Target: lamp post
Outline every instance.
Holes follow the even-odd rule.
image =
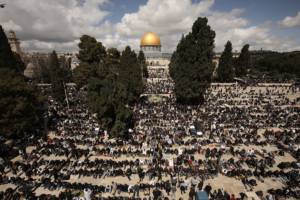
[[[68,110],[69,110],[69,105],[68,98],[67,94],[64,80],[69,77],[71,76],[66,76],[68,77],[63,78],[63,84],[66,98]]]
[[[64,80],[69,77],[70,77],[70,75],[61,79],[63,82],[63,86],[64,90],[67,103],[68,111],[69,109],[69,105],[68,98],[67,94]]]

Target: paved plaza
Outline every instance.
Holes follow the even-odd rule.
[[[240,197],[240,193],[246,193],[250,189],[247,190],[240,179],[228,177],[219,173],[217,177],[206,179],[203,184],[203,189],[209,182],[212,188],[212,191],[220,189],[224,192],[226,190],[230,195],[234,194],[236,197]],[[84,176],[80,178],[76,175],[71,174],[70,179],[65,181],[65,182],[98,185],[102,185],[105,187],[112,184],[113,181],[119,184],[125,184],[132,186],[140,181],[138,174],[133,174],[130,181],[126,176],[119,176],[115,177],[111,176],[107,176],[105,179],[101,178],[94,179],[93,176]],[[257,180],[256,180],[257,186],[254,186],[253,192],[262,191],[264,195],[267,195],[269,189],[281,189],[287,186],[286,182],[279,182],[278,180],[266,177],[263,183]],[[250,96],[250,89],[252,93],[259,93],[259,89],[263,94],[267,87],[247,87],[246,91],[238,88],[237,92],[242,94],[233,100],[238,102],[243,101],[247,102]],[[274,152],[279,150],[275,145],[260,146],[252,145],[247,146],[243,144],[236,145],[234,150],[240,150],[245,149],[246,151],[253,148],[259,152],[263,149],[267,152]],[[291,162],[298,161],[287,152],[286,151],[284,156],[275,155],[274,159],[275,163],[272,167],[268,167],[267,171],[272,170],[270,171],[281,170],[276,166],[282,162]],[[147,159],[151,159],[148,157],[128,157],[125,155],[115,158],[99,155],[100,156],[93,155],[88,159],[93,162],[96,158],[101,159],[110,159],[117,162],[126,160]],[[60,193],[66,191],[62,187],[58,190],[52,190],[45,189],[41,186],[34,191],[36,197],[42,194],[50,194],[58,197]],[[282,132],[286,128],[270,127],[265,127],[257,130],[261,141],[265,140],[263,134],[266,130],[275,132],[278,131]],[[56,156],[52,153],[49,157],[45,155],[41,156],[46,160],[65,160],[68,158],[64,156]],[[178,187],[175,200],[181,197],[184,199],[189,199],[189,188],[183,195]],[[14,184],[5,184],[0,186],[0,190],[4,192],[7,188],[20,189]],[[225,91],[226,87],[219,87],[215,89],[213,84],[211,95],[212,97],[217,95],[218,91]],[[189,149],[195,148],[193,144],[188,146],[184,145],[180,146],[175,144],[171,149],[180,149],[184,148]],[[232,157],[236,163],[238,160],[237,156],[234,157],[229,153],[222,155],[222,159],[228,160]],[[92,196],[95,197],[113,197],[112,193],[107,193],[103,192]],[[196,153],[194,155],[194,160],[206,160],[205,155]],[[66,137],[55,135],[53,131],[48,131],[48,137],[60,139]],[[284,96],[288,98],[292,101],[297,98],[299,93],[294,94],[287,94]],[[34,146],[28,146],[26,149],[27,154],[30,155],[32,151],[37,148]],[[92,153],[92,147],[88,147],[84,145],[76,145],[76,148],[83,149],[89,149]],[[21,154],[11,160],[12,162],[23,161]],[[15,176],[10,169],[5,168],[6,174],[9,177]],[[282,95],[269,95],[273,100],[282,99]],[[116,197],[120,196],[124,197],[126,196],[130,197],[132,194],[122,192],[120,195],[116,193]],[[162,174],[162,181],[171,180],[169,175]],[[168,159],[176,159],[179,155],[171,154],[167,154]],[[147,174],[141,183],[149,184],[150,181]],[[213,149],[216,145],[212,144],[213,145],[201,146],[202,150],[208,148]],[[177,131],[171,126],[169,126],[165,129],[170,130],[171,135]],[[254,168],[249,168],[245,163],[241,167],[246,170],[250,169],[253,173]],[[20,169],[17,173],[21,178],[25,178],[25,173],[22,173]],[[114,139],[110,139],[106,135],[103,140],[109,142],[114,142]],[[36,180],[41,176],[32,174],[31,180]],[[263,159],[267,154],[262,157],[261,155],[255,154],[255,159]],[[282,110],[286,107],[294,106],[298,107],[300,105],[286,105],[281,106]],[[149,195],[144,196],[144,191],[140,191],[140,198],[148,197]],[[70,169],[70,166],[61,169],[62,173]],[[252,104],[242,103],[244,107],[254,106]],[[85,160],[85,156],[83,155],[76,162]],[[191,139],[191,137],[184,137],[183,139],[185,142]],[[141,131],[143,127],[139,121],[138,126]],[[104,148],[104,145],[97,145],[96,148]],[[203,170],[204,166],[200,164],[198,168]],[[167,141],[169,136],[162,137]],[[200,137],[201,140],[209,138],[207,137]],[[179,179],[185,179],[185,176],[180,176]],[[258,108],[265,106],[262,104],[257,106]],[[75,161],[75,157],[69,157],[73,161]],[[150,196],[154,196],[152,194],[153,189],[151,189]],[[291,169],[284,169],[285,173]],[[269,86],[268,90],[272,90],[273,88]],[[255,179],[254,177],[248,177],[248,179]],[[155,177],[155,183],[159,178]],[[163,190],[164,195],[167,196],[166,192]],[[41,166],[38,168],[43,168],[46,166]],[[146,150],[151,149],[148,146]],[[76,167],[75,169],[79,169],[81,167]],[[52,176],[52,181],[54,181],[54,177]],[[187,178],[191,180],[192,176]],[[199,183],[201,179],[197,178]],[[183,164],[186,168],[188,165]],[[260,113],[252,113],[257,115]],[[110,170],[114,170],[112,166]],[[126,169],[130,167],[127,165]],[[169,195],[168,198],[172,199]]]

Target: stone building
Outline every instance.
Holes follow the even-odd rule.
[[[11,49],[14,53],[15,52],[20,55],[21,58],[22,56],[21,50],[20,46],[20,43],[18,39],[17,39],[15,34],[14,31],[10,30],[9,32],[9,36],[8,40],[11,47]]]
[[[24,75],[29,78],[36,79],[41,78],[42,76],[42,70],[39,64],[37,63],[29,63],[26,68],[24,72]]]

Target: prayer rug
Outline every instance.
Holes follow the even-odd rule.
[[[275,178],[271,178],[269,179],[273,182],[276,182],[278,180]]]
[[[207,146],[211,147],[215,147],[217,146],[213,144],[211,144]]]
[[[164,154],[163,157],[164,158],[170,158],[170,155],[168,155]]]
[[[147,165],[141,165],[141,168],[144,169],[148,169],[150,167]]]

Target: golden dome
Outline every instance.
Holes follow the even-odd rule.
[[[154,33],[150,31],[151,32],[146,33],[142,38],[140,44],[140,46],[161,46],[161,41],[157,34]]]

